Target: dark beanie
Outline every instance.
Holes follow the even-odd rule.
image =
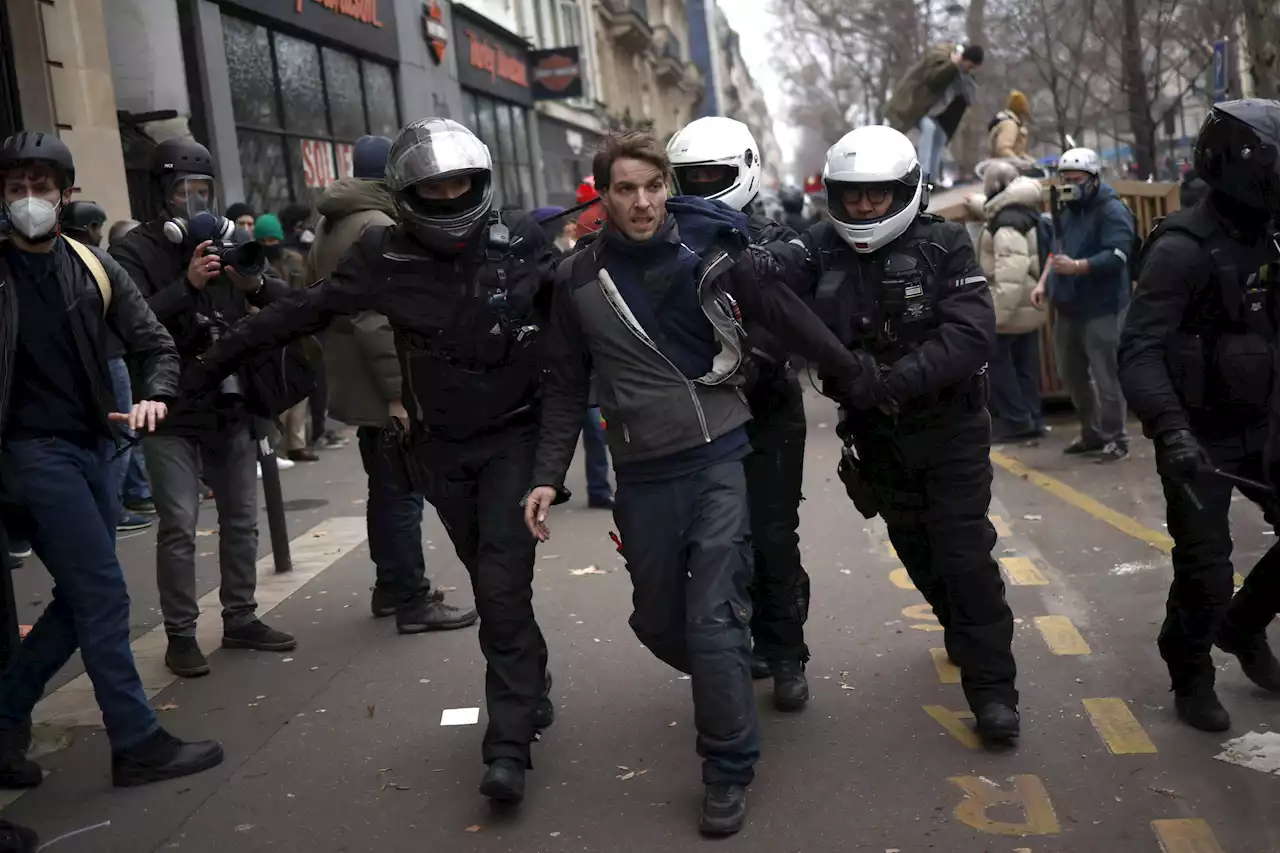
[[[253,211],[247,203],[239,202],[231,205],[226,209],[225,214],[226,218],[233,221],[244,215],[254,216]]]
[[[985,53],[984,48],[980,45],[967,45],[962,52],[962,58],[971,62],[975,65],[982,65],[985,57]]]
[[[385,173],[392,140],[384,136],[371,136],[367,135],[359,138],[355,144],[353,156],[353,174],[355,178],[374,180],[384,180]]]

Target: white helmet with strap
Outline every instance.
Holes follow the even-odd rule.
[[[829,213],[840,236],[859,253],[874,252],[903,234],[927,204],[924,181],[915,148],[904,134],[888,126],[874,125],[852,130],[828,150],[823,177],[827,190]],[[884,214],[875,219],[863,221],[850,218],[843,197],[849,192],[881,193],[880,204],[890,195],[892,200]]]
[[[1067,150],[1060,157],[1057,167],[1058,171],[1081,171],[1098,177],[1101,172],[1101,162],[1098,154],[1093,149],[1079,147]]]
[[[681,193],[717,200],[737,210],[744,210],[758,196],[762,182],[762,168],[759,146],[747,125],[737,120],[721,117],[705,117],[694,121],[673,136],[667,151]],[[721,167],[719,176],[712,180],[705,179],[712,170],[705,167]]]

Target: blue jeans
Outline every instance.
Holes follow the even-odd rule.
[[[5,474],[17,499],[23,502],[35,521],[31,545],[54,579],[53,597],[0,681],[0,727],[14,728],[28,720],[48,683],[79,648],[93,686],[112,748],[117,752],[139,744],[160,727],[149,704],[130,649],[130,601],[123,572],[115,554],[115,531],[120,509],[109,460],[114,451],[113,443],[103,440],[95,449],[87,449],[57,437],[11,442],[4,449]]]
[[[941,168],[943,157],[947,143],[947,137],[941,128],[935,120],[926,116],[919,123],[920,136],[918,144],[918,155],[921,167],[927,177],[936,184],[941,180]]]
[[[1040,374],[1039,330],[1023,334],[1011,335],[999,334],[996,338],[995,351],[989,365],[990,389],[990,410],[997,427],[997,432],[1003,430],[1016,433],[1030,432],[1045,427],[1039,388]]]
[[[620,483],[614,515],[633,588],[633,611],[629,623],[640,642],[664,663],[691,675],[698,753],[703,759],[703,783],[750,784],[760,752],[760,740],[750,668],[752,603],[749,589],[753,568],[747,484],[742,461],[729,461],[673,479]]]
[[[124,501],[142,501],[151,499],[150,487],[144,467],[144,459],[141,445],[126,450],[113,463],[113,480]],[[115,358],[108,361],[117,411],[127,413],[132,409],[133,397],[129,372],[123,358]],[[124,438],[131,438],[134,434],[126,427],[121,427]]]
[[[589,408],[586,412],[582,435],[584,451],[588,497],[590,501],[609,502],[613,496],[609,481],[609,462],[600,411],[596,408]]]
[[[381,429],[363,426],[357,430],[358,443],[368,482],[368,500],[366,505],[367,527],[370,552],[376,568],[376,584],[379,588],[395,590],[400,603],[409,603],[416,597],[429,591],[430,583],[427,578],[421,531],[425,499],[420,495],[404,491],[398,486],[387,459],[377,450]]]

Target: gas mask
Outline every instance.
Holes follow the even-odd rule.
[[[236,230],[235,223],[221,216],[215,215],[206,211],[197,213],[189,219],[175,218],[168,220],[163,227],[164,234],[172,243],[179,244],[189,241],[196,244],[209,240],[217,242],[231,242]]]
[[[195,238],[195,230],[191,224],[203,216],[226,223],[225,219],[216,215],[217,207],[212,178],[206,175],[189,174],[176,177],[165,190],[165,209],[171,218],[163,225],[166,237],[176,243],[181,243],[189,233]],[[231,232],[222,235],[223,228],[218,228],[216,233],[207,233],[196,241],[229,237]]]
[[[8,219],[12,228],[32,242],[39,243],[53,237],[59,220],[60,202],[56,204],[35,196],[29,196],[7,205]]]

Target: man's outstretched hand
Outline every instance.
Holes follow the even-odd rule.
[[[167,406],[164,402],[145,400],[135,404],[129,413],[108,413],[108,419],[113,422],[120,423],[127,423],[130,430],[136,432],[145,428],[145,432],[155,432],[156,428],[166,418],[168,411]]]
[[[525,522],[532,535],[540,542],[549,540],[550,534],[546,521],[549,510],[558,497],[558,493],[555,488],[547,486],[540,486],[533,489],[528,496],[525,503]]]

